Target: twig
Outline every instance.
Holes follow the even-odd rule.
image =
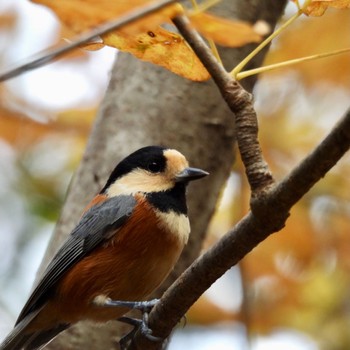
[[[296,13],[283,24],[268,37],[262,42],[248,55],[232,70],[230,74],[234,77],[238,77],[237,76],[242,70],[252,59],[254,57],[276,37],[281,34],[282,30],[283,31],[299,18],[302,13],[303,12],[299,9],[297,13]]]
[[[102,24],[95,29],[77,37],[73,38],[71,43],[52,49],[45,50],[39,54],[39,57],[34,57],[27,62],[0,75],[0,82],[13,78],[19,75],[42,66],[64,55],[83,44],[92,40],[99,36],[107,33],[111,31],[122,27],[134,21],[171,4],[180,1],[178,0],[161,0],[128,13],[113,21]]]
[[[236,74],[236,79],[239,80],[243,79],[249,76],[262,73],[280,68],[285,67],[289,67],[293,65],[303,63],[309,61],[314,61],[317,59],[326,58],[332,56],[350,52],[350,48],[344,48],[346,49],[335,50],[335,51],[318,54],[308,56],[289,60],[260,67],[254,69],[246,70],[242,72]]]
[[[183,15],[174,18],[173,21],[179,31],[190,45],[203,64],[211,75],[225,100],[235,116],[235,122],[238,146],[245,168],[248,180],[254,196],[261,190],[264,190],[273,184],[273,178],[267,164],[263,158],[260,146],[258,140],[258,126],[256,113],[253,107],[251,95],[225,70],[223,66],[219,64],[214,56],[199,34],[191,27],[187,17]]]

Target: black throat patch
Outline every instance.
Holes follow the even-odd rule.
[[[174,211],[175,213],[187,215],[186,192],[186,184],[182,183],[177,183],[173,188],[165,191],[147,193],[146,197],[151,205],[160,211],[165,212]]]

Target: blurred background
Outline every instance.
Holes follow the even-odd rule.
[[[350,348],[350,160],[348,153],[328,175],[307,194],[293,210],[285,228],[265,241],[215,284],[189,311],[186,326],[179,325],[169,349],[175,350],[190,346],[192,350],[202,349],[303,350],[346,350]],[[92,52],[77,50],[58,62],[25,74],[0,85],[0,340],[10,330],[27,297],[65,197],[70,179],[80,160],[97,109],[108,83],[109,73],[116,51],[110,48]],[[262,74],[255,90],[255,102],[260,124],[260,139],[264,154],[277,179],[281,178],[319,143],[350,105],[350,54],[344,54]],[[65,34],[54,14],[45,8],[23,0],[0,0],[0,72],[24,61],[32,55],[55,43],[60,43]],[[321,18],[301,18],[275,41],[265,63],[269,64],[298,57],[350,47],[350,10],[330,10]],[[240,161],[236,162],[219,203],[217,212],[209,228],[204,250],[216,241],[248,211],[249,190]],[[286,11],[286,18],[296,10],[291,4]]]

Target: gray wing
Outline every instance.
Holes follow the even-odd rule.
[[[21,312],[16,322],[16,325],[30,313],[42,307],[47,300],[49,295],[52,291],[52,288],[67,271],[74,264],[79,261],[95,248],[113,235],[118,230],[131,214],[136,204],[136,201],[133,196],[116,196],[92,207],[85,213],[78,224],[56,254],[46,269],[41,279],[38,283]]]

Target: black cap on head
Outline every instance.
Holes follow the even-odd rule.
[[[148,146],[140,149],[132,153],[121,161],[115,168],[111,174],[106,184],[100,193],[104,193],[109,186],[119,178],[129,173],[134,169],[139,168],[147,170],[155,173],[164,171],[166,167],[166,159],[163,152],[168,148],[160,146]]]

